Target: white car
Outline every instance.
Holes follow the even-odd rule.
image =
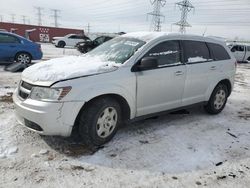
[[[233,53],[235,57],[238,62],[250,62],[250,47],[249,45],[239,44],[235,44],[230,46],[232,48],[230,48],[232,53]]]
[[[152,116],[159,113],[172,111],[196,104],[202,104],[208,113],[216,114],[222,111],[233,88],[236,68],[236,60],[224,43],[213,39],[199,36],[161,33],[140,32],[127,34],[111,40],[101,45],[85,55],[76,57],[72,56],[51,60],[31,66],[22,73],[21,81],[13,96],[17,117],[19,122],[39,134],[69,136],[74,132],[78,133],[86,144],[93,146],[103,145],[113,137],[121,123],[130,120],[136,120]]]
[[[84,35],[70,34],[67,35],[63,37],[53,37],[52,42],[56,47],[63,48],[66,46],[68,46],[75,47],[77,43],[82,42],[89,40],[90,40],[89,38]]]

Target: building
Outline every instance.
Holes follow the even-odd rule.
[[[51,42],[52,38],[58,36],[64,36],[68,34],[84,34],[84,30],[75,29],[63,28],[59,28],[43,26],[31,25],[21,24],[2,22],[0,22],[0,30],[5,30],[9,32],[12,32],[30,39],[31,40],[35,42]]]

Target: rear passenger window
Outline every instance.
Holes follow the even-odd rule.
[[[250,51],[250,46],[247,46],[247,51]]]
[[[152,48],[144,57],[155,57],[157,58],[159,67],[176,64],[181,64],[180,51],[179,41],[167,41],[162,43],[161,43]]]
[[[182,42],[184,43],[183,44],[185,52],[185,59],[184,59],[186,63],[191,63],[206,62],[210,60],[210,54],[207,46],[205,42],[195,41],[190,41],[186,40]]]
[[[218,44],[211,43],[207,43],[212,54],[215,61],[226,60],[230,59],[230,57],[228,53],[227,52],[224,47]]]

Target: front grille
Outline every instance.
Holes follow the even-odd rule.
[[[32,89],[33,85],[30,84],[26,82],[22,81],[21,81],[19,85],[18,93],[21,98],[25,100],[26,99],[27,99]]]

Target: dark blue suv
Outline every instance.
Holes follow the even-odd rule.
[[[41,45],[33,42],[18,35],[13,33],[5,32],[0,31],[0,61],[15,61],[23,64],[27,64],[31,62],[31,60],[37,60],[41,59],[43,54],[41,50]]]

